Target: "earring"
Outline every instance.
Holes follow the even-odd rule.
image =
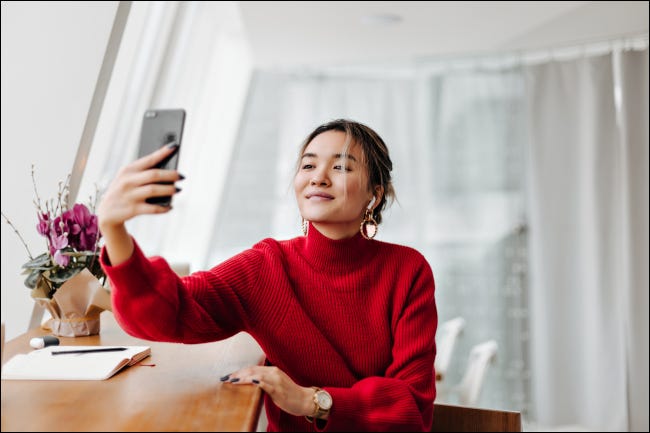
[[[360,225],[360,232],[362,236],[366,239],[371,240],[374,238],[378,231],[378,224],[375,220],[373,216],[372,210],[366,209],[363,219]]]
[[[307,236],[309,227],[309,221],[304,219],[305,218],[301,217],[301,229],[304,236]]]

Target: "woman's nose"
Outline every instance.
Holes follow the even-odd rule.
[[[329,181],[325,175],[321,173],[314,173],[313,177],[311,178],[310,183],[313,186],[319,185],[321,186],[325,186],[329,185]]]

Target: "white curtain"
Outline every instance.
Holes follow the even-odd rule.
[[[543,425],[576,424],[598,430],[624,430],[628,428],[628,409],[628,391],[647,412],[648,294],[647,264],[648,260],[648,218],[647,49],[645,55],[645,73],[629,67],[632,60],[623,61],[624,95],[627,99],[625,138],[622,144],[617,121],[612,54],[527,66],[529,151],[529,187],[531,350],[533,398],[536,418]],[[645,379],[645,383],[628,389],[629,374],[631,380]]]
[[[477,406],[527,411],[529,398],[527,349],[528,319],[526,304],[526,236],[524,208],[524,143],[525,139],[524,86],[520,70],[498,61],[489,68],[476,60],[463,67],[450,67],[431,74],[427,122],[428,150],[423,156],[427,164],[426,170],[418,170],[413,185],[424,183],[428,185],[427,195],[414,195],[416,205],[410,212],[426,212],[427,220],[421,232],[427,241],[423,248],[436,274],[439,314],[442,321],[459,316],[465,318],[466,325],[453,352],[452,366],[440,387],[442,391],[460,382],[468,363],[468,355],[474,346],[490,340],[496,340],[498,347],[496,359],[489,366]],[[440,400],[457,404],[457,396],[452,393],[441,393]],[[417,242],[417,234],[413,233],[407,242]]]
[[[93,192],[95,183],[101,191],[113,179],[118,169],[136,158],[142,118],[147,108],[185,108],[187,115],[179,161],[179,171],[187,177],[177,185],[184,190],[175,196],[172,203],[174,210],[168,214],[142,216],[128,222],[127,226],[147,255],[162,255],[171,262],[188,263],[194,271],[201,266],[209,249],[207,233],[211,232],[225,182],[230,158],[246,98],[252,66],[251,56],[236,2],[134,2],[127,25],[82,185],[80,197]]]

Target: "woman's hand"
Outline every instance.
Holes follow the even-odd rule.
[[[314,391],[311,387],[303,387],[295,383],[290,377],[277,367],[273,366],[251,366],[239,370],[221,378],[223,382],[235,384],[255,384],[265,391],[279,408],[288,413],[297,416],[312,416],[314,409],[313,399]]]
[[[177,150],[178,145],[170,147],[166,146],[127,165],[121,169],[103,194],[97,211],[100,228],[103,232],[112,228],[121,226],[128,220],[136,216],[144,214],[155,214],[168,212],[171,208],[148,203],[144,200],[150,197],[155,197],[172,195],[178,192],[173,182],[183,179],[176,170],[166,170],[151,168]],[[167,181],[168,185],[159,184]]]
[[[166,170],[151,168],[168,156],[172,155],[178,148],[178,144],[170,147],[165,146],[137,160],[121,169],[103,194],[97,210],[99,227],[105,242],[105,247],[112,265],[116,266],[130,258],[134,249],[133,241],[125,227],[125,221],[142,214],[157,214],[167,212],[172,208],[148,203],[144,200],[150,197],[161,196],[170,196],[180,191],[174,186],[173,182],[181,180],[182,176],[175,170]],[[168,182],[169,184],[158,184],[158,182]]]

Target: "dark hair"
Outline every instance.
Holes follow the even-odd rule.
[[[331,130],[344,132],[350,141],[360,146],[362,150],[369,181],[369,187],[374,195],[374,187],[380,184],[383,188],[383,194],[380,203],[374,208],[373,216],[378,224],[382,221],[381,213],[389,201],[392,202],[395,198],[395,193],[391,179],[392,164],[386,144],[378,134],[369,127],[361,123],[345,119],[336,119],[321,125],[308,135],[302,144],[298,157],[300,159],[305,149],[316,136]]]

